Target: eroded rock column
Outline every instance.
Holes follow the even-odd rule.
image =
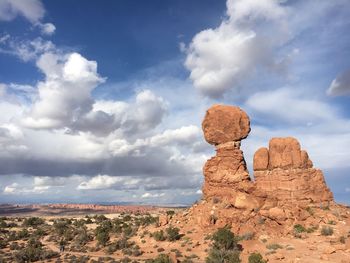
[[[205,180],[203,187],[204,199],[209,200],[218,199],[218,201],[224,201],[238,208],[256,207],[256,201],[249,196],[249,192],[253,186],[251,182],[242,151],[240,150],[241,140],[247,137],[250,131],[250,121],[248,115],[238,107],[233,106],[215,105],[207,110],[202,126],[206,141],[216,147],[216,156],[207,161],[203,169]]]

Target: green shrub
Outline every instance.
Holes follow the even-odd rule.
[[[206,263],[237,263],[241,262],[240,259],[240,249],[238,243],[238,238],[227,228],[220,228],[213,234],[212,239],[213,240],[212,247],[206,259]]]
[[[166,210],[166,214],[171,217],[175,214],[175,211],[171,210],[168,210],[167,212]]]
[[[159,254],[155,259],[152,259],[146,260],[146,263],[172,263],[171,260],[168,255],[163,254]]]
[[[213,247],[219,250],[227,250],[238,249],[238,244],[237,242],[238,240],[232,232],[227,228],[220,228],[214,234],[212,238],[214,242],[213,245]]]
[[[103,246],[107,246],[106,245],[108,242],[110,238],[109,233],[106,231],[97,231],[96,234],[96,240],[99,242],[97,243]]]
[[[284,247],[279,244],[275,243],[271,243],[271,244],[266,245],[266,248],[270,250],[274,250],[281,249]]]
[[[306,231],[305,227],[299,224],[295,224],[297,225],[294,225],[294,232],[297,233],[301,233],[306,232]]]
[[[158,230],[160,231],[157,231],[152,234],[153,238],[157,241],[162,241],[166,240],[166,238],[164,234],[164,231],[162,230]]]
[[[347,243],[346,242],[346,238],[343,236],[342,235],[339,239],[339,242],[343,244]]]
[[[312,217],[314,214],[314,212],[312,208],[311,207],[307,207],[306,210]]]
[[[170,226],[171,227],[166,228],[167,240],[170,241],[174,241],[180,239],[179,228],[174,227]]]
[[[47,250],[43,249],[41,242],[35,239],[30,239],[28,242],[27,246],[23,249],[20,250],[14,254],[14,257],[16,261],[21,263],[28,262],[32,262],[41,260],[42,261],[56,257],[59,255],[58,253],[50,250]]]
[[[31,218],[26,218],[23,223],[23,226],[30,227],[36,227],[45,223],[45,222],[42,218],[34,217],[29,217]]]
[[[259,253],[253,253],[249,255],[248,262],[251,263],[267,263],[267,261],[263,259],[262,255]]]
[[[333,228],[328,226],[323,226],[321,230],[321,234],[324,236],[328,236],[333,235]]]
[[[239,255],[240,257],[240,253],[239,251],[221,250],[216,249],[212,249],[209,253],[208,257],[206,259],[206,263],[240,263],[241,261]]]

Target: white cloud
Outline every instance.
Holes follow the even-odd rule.
[[[47,52],[52,52],[56,51],[55,45],[50,41],[43,40],[41,37],[36,38],[32,40],[21,40],[14,38],[9,35],[2,36],[3,41],[0,41],[0,53],[10,54],[17,57],[25,62],[38,59],[37,58],[41,55]]]
[[[152,194],[152,193],[147,192],[145,193],[140,197],[144,199],[147,198],[155,198],[164,197],[165,195],[165,193],[156,193]]]
[[[5,187],[3,193],[9,195],[18,195],[27,194],[25,195],[32,194],[40,194],[47,193],[50,188],[49,186],[35,186],[32,188],[28,188],[20,186],[16,183],[14,183]]]
[[[275,123],[279,122],[296,123],[303,125],[318,123],[318,122],[333,119],[337,114],[336,110],[328,104],[317,99],[312,98],[312,99],[306,97],[300,90],[291,88],[282,88],[274,90],[259,92],[249,97],[246,102],[247,108],[251,109],[255,115],[268,115],[271,123],[272,119]]]
[[[350,95],[350,70],[346,70],[340,74],[332,81],[330,86],[327,91],[327,94],[330,95],[335,96]]]
[[[17,183],[14,183],[5,187],[3,193],[6,194],[15,194],[17,189],[18,185]]]
[[[139,188],[140,179],[127,177],[117,177],[105,175],[98,175],[94,177],[93,177],[87,181],[84,181],[79,184],[77,188],[79,190],[93,190],[112,189],[110,188],[119,189],[125,189],[123,190],[131,189],[135,189]]]
[[[33,128],[61,128],[70,126],[82,116],[91,111],[93,102],[91,95],[91,91],[100,83],[105,80],[97,74],[97,63],[86,59],[77,53],[72,53],[62,58],[57,55],[50,53],[44,53],[36,63],[45,75],[45,81],[38,83],[38,100],[35,102],[29,115],[23,122],[25,126]]]
[[[258,66],[265,66],[269,68],[279,68],[277,60],[273,57],[273,49],[277,48],[283,44],[288,38],[288,30],[286,24],[287,13],[284,7],[281,6],[278,1],[270,0],[227,0],[227,12],[228,18],[224,19],[219,27],[202,31],[195,36],[186,51],[187,55],[185,66],[191,71],[190,78],[197,89],[205,95],[212,97],[219,97],[228,90],[237,88],[242,79],[252,75]],[[264,23],[269,25],[268,31],[263,27]]]
[[[0,20],[9,21],[13,20],[17,15],[20,15],[24,17],[29,20],[32,24],[39,22],[43,17],[45,13],[45,10],[40,0],[1,0],[0,3]]]
[[[40,27],[42,34],[48,35],[52,35],[55,31],[55,26],[51,23],[43,23],[41,22],[46,12],[41,0],[0,0],[0,20],[5,21],[10,21],[14,19],[19,15],[27,19],[31,23],[35,26]]]
[[[50,23],[46,23],[44,24],[40,24],[42,34],[47,35],[51,35],[55,33],[56,28],[54,24]]]

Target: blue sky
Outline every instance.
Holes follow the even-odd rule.
[[[0,109],[3,114],[0,118],[0,201],[5,202],[118,202],[179,204],[190,203],[199,198],[203,177],[201,171],[205,161],[214,154],[214,149],[204,141],[200,126],[206,109],[216,102],[238,105],[248,112],[252,123],[252,133],[241,144],[251,173],[252,156],[259,147],[266,146],[271,137],[295,136],[308,152],[315,166],[323,170],[328,184],[338,201],[350,203],[350,109],[349,105],[350,85],[350,41],[349,26],[350,4],[345,0],[325,1],[230,0],[152,1],[131,0],[105,1],[80,1],[0,0]]]

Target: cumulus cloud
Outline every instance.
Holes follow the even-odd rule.
[[[42,34],[47,35],[51,35],[55,33],[56,28],[54,24],[50,23],[46,23],[44,24],[40,24],[40,26]]]
[[[91,111],[93,102],[91,95],[91,91],[100,83],[105,80],[97,74],[97,63],[86,59],[77,53],[68,54],[62,58],[56,54],[50,53],[46,53],[41,56],[37,62],[38,67],[45,75],[45,81],[39,82],[38,87],[38,99],[33,106],[29,115],[23,122],[25,126],[33,128],[60,128],[70,126],[82,116]]]
[[[41,0],[0,0],[0,20],[5,21],[10,21],[14,19],[18,16],[22,16],[35,26],[39,27],[41,29],[42,33],[48,35],[52,35],[55,31],[55,26],[51,23],[42,23],[42,20],[46,12]]]
[[[15,56],[21,60],[25,62],[37,60],[39,56],[47,52],[52,52],[56,51],[55,45],[50,41],[44,40],[40,37],[36,38],[32,40],[21,40],[17,38],[14,38],[7,34],[1,38],[3,41],[0,40],[0,53],[3,53]]]
[[[282,122],[307,125],[308,124],[313,124],[321,121],[330,120],[337,116],[337,112],[335,108],[326,103],[314,98],[307,98],[303,92],[297,89],[289,88],[280,88],[280,89],[258,92],[249,97],[246,102],[247,107],[252,110],[255,115],[268,115],[270,120],[281,123]],[[266,119],[266,123],[269,123],[268,119]]]
[[[139,185],[140,179],[127,177],[119,177],[104,175],[98,175],[94,177],[93,177],[87,181],[84,181],[78,185],[77,189],[80,190],[92,190],[113,189],[125,189],[123,190],[138,189]]]
[[[165,193],[156,193],[152,194],[152,193],[147,192],[145,193],[140,197],[143,198],[157,198],[165,196]]]
[[[272,0],[240,0],[236,1],[232,0],[227,0],[227,16],[217,28],[213,29],[207,29],[197,34],[192,40],[186,51],[187,55],[185,65],[190,71],[190,78],[193,82],[194,86],[203,94],[211,97],[218,97],[230,89],[235,89],[240,84],[241,80],[251,75],[260,66],[265,66],[272,69],[279,67],[279,63],[273,55],[273,49],[277,48],[283,44],[288,38],[288,32],[286,24],[287,15],[287,11],[278,1]],[[264,27],[265,23],[269,26],[269,31]]]
[[[330,87],[328,88],[327,93],[328,95],[335,96],[350,95],[350,70],[346,70],[338,75],[331,83]]]

